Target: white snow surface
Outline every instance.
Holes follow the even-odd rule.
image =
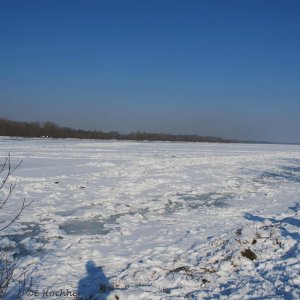
[[[72,299],[77,297],[70,295],[64,296],[58,292],[77,291],[82,299],[294,299],[300,299],[300,265],[299,261],[300,223],[300,146],[284,145],[135,142],[42,139],[0,138],[0,154],[3,158],[10,151],[13,165],[24,160],[9,180],[17,184],[9,202],[0,212],[1,225],[11,219],[24,198],[33,202],[10,228],[0,234],[2,242],[11,241],[11,254],[18,258],[16,274],[26,270],[32,281],[31,287],[24,299]],[[7,299],[13,298],[15,292],[12,288]]]

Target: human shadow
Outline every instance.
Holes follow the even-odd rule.
[[[103,271],[101,267],[96,266],[93,261],[88,261],[86,264],[86,268],[87,276],[79,280],[78,287],[78,300],[94,299],[95,298],[103,300],[107,299],[108,294],[110,290],[110,286],[109,281]]]

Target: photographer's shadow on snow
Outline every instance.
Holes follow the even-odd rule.
[[[78,286],[78,299],[82,300],[85,299],[107,299],[108,294],[110,290],[110,284],[101,267],[96,266],[93,261],[88,261],[86,264],[86,269],[87,275],[79,281]]]

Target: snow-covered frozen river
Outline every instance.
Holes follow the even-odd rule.
[[[299,255],[300,146],[280,145],[134,142],[39,139],[20,139],[0,138],[0,154],[3,158],[10,151],[13,164],[24,161],[10,179],[18,184],[4,210],[0,211],[1,220],[8,220],[16,211],[16,206],[25,197],[27,201],[35,200],[22,214],[16,223],[3,233],[13,244],[12,251],[18,259],[18,270],[28,270],[32,278],[32,287],[42,299],[42,291],[76,290],[83,297],[93,293],[95,299],[198,299],[220,298],[243,299],[257,297],[273,297],[293,299],[299,296]],[[251,249],[258,257],[253,261],[241,254],[246,249]],[[35,299],[32,295],[27,294],[26,299]]]

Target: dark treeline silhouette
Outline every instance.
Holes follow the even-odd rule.
[[[66,127],[62,127],[52,122],[25,122],[13,121],[6,119],[0,119],[0,136],[23,137],[38,137],[61,138],[97,139],[106,139],[129,140],[144,141],[142,140],[155,141],[174,141],[197,142],[209,142],[226,143],[239,142],[236,140],[229,140],[218,137],[191,135],[178,135],[158,133],[134,132],[127,134],[121,134],[115,131],[107,132],[103,132],[99,130],[88,130],[74,129]]]

